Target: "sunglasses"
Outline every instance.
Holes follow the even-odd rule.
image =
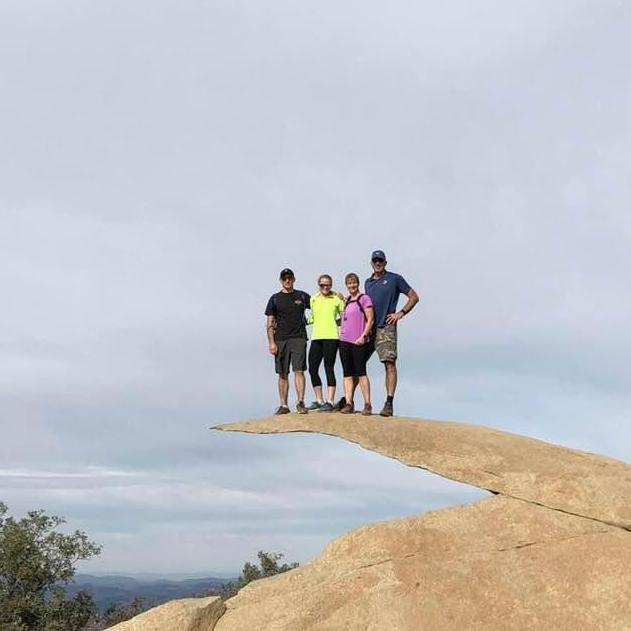
[[[331,288],[332,286],[332,284],[320,283],[319,286],[321,288]]]
[[[386,261],[383,259],[379,258],[375,258],[371,260],[373,261],[371,262],[376,263],[383,263]]]

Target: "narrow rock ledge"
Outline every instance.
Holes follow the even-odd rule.
[[[545,507],[631,530],[631,466],[617,460],[482,426],[453,422],[421,419],[348,416],[332,413],[314,413],[306,415],[294,414],[215,426],[216,430],[264,434],[295,432],[319,433],[343,438],[367,449],[398,460],[406,465],[422,468],[447,478]]]

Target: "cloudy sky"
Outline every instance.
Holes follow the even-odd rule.
[[[37,507],[62,516],[105,546],[100,558],[81,567],[91,572],[234,573],[260,549],[280,551],[301,563],[315,555],[330,538],[362,524],[470,501],[485,494],[323,436],[252,436],[209,432],[209,424],[268,415],[276,406],[274,369],[266,348],[263,309],[284,265],[295,269],[299,287],[312,292],[318,272],[367,274],[370,251],[380,247],[421,296],[421,305],[402,324],[398,414],[468,421],[631,460],[631,327],[631,167],[630,6],[621,0],[366,1],[164,0],[0,0],[0,497],[16,515]],[[383,398],[382,368],[371,366],[376,406]]]

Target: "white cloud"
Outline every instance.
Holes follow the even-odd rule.
[[[359,457],[351,445],[310,437],[228,437],[207,431],[208,424],[268,414],[276,404],[272,365],[265,348],[262,310],[282,266],[292,265],[303,288],[313,290],[316,275],[326,269],[339,282],[347,270],[367,274],[369,251],[379,246],[422,295],[422,304],[401,326],[401,378],[396,407],[399,413],[479,422],[629,459],[627,413],[630,298],[629,103],[622,59],[629,57],[628,8],[618,1],[537,2],[357,3],[130,3],[82,4],[4,2],[0,10],[0,137],[0,354],[2,496],[18,511],[42,506],[107,539],[101,566],[109,569],[198,568],[201,547],[208,545],[207,569],[237,567],[252,551],[271,546],[305,559],[331,536],[364,521],[460,501],[464,490],[390,463]],[[381,366],[370,366],[377,406],[383,393]],[[269,521],[280,510],[291,512],[283,528]],[[258,507],[253,522],[242,505]],[[300,489],[315,498],[310,511]],[[193,532],[196,524],[219,538]]]

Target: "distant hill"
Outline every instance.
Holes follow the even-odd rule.
[[[121,604],[129,602],[136,597],[143,597],[145,607],[155,606],[173,599],[188,597],[208,595],[211,591],[216,592],[225,584],[234,579],[212,577],[192,578],[179,580],[173,579],[142,579],[119,575],[96,576],[87,574],[76,574],[74,582],[66,588],[69,596],[73,596],[79,591],[83,590],[91,593],[97,606],[102,611],[110,605],[117,603]]]

